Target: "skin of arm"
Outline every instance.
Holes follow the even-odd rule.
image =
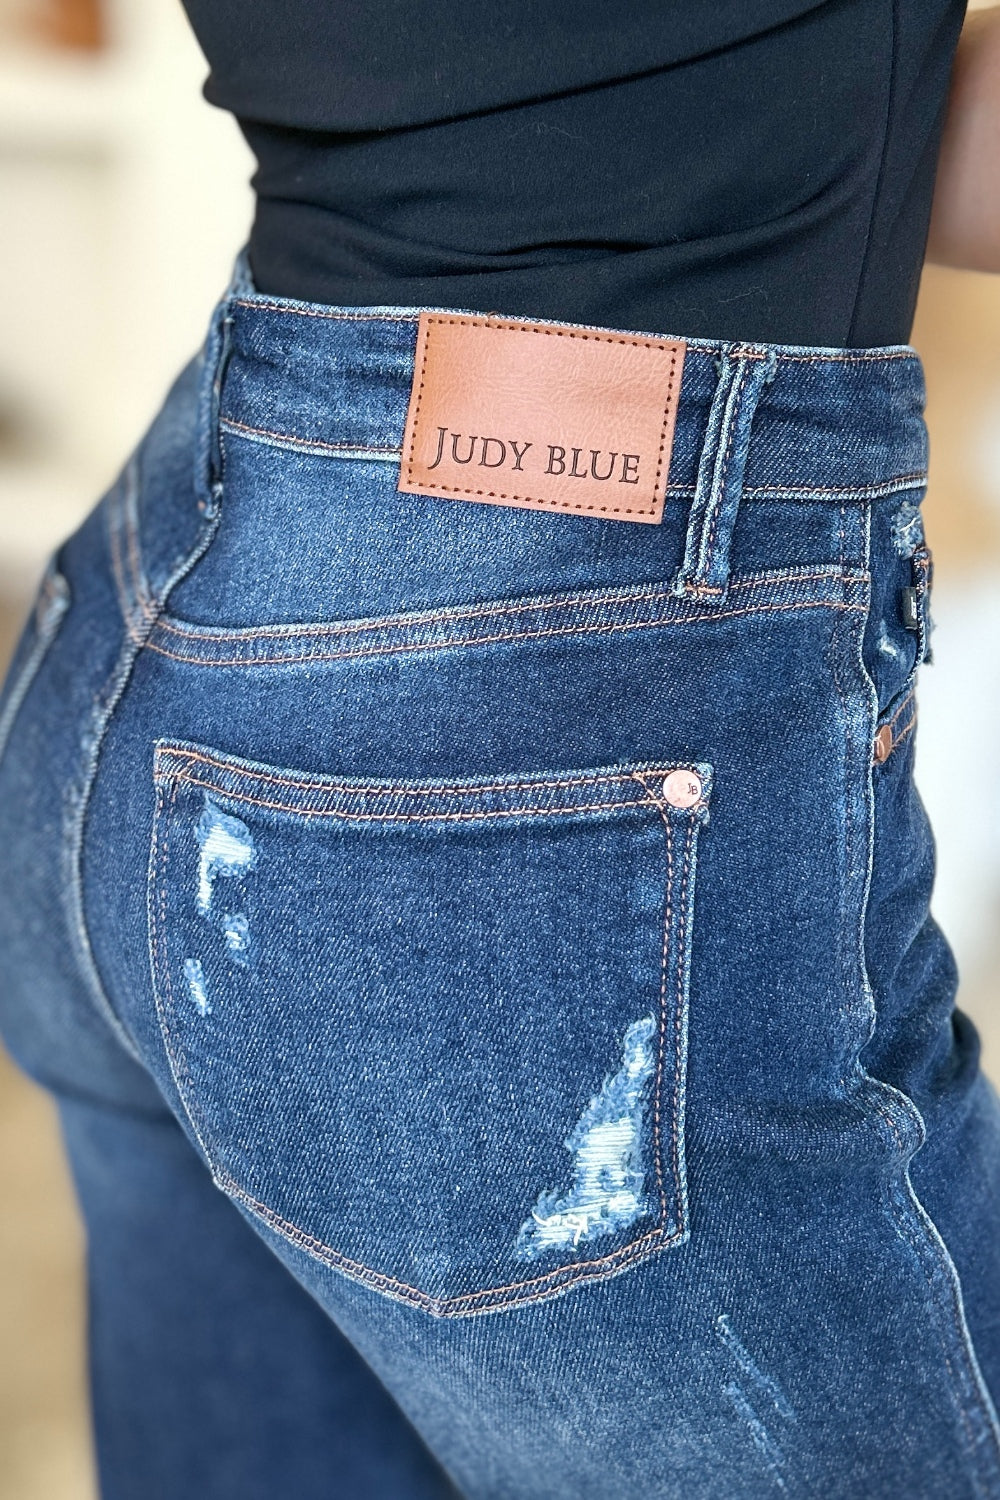
[[[952,78],[936,182],[928,245],[928,258],[937,263],[963,269],[1000,273],[1000,5],[969,13],[962,31]]]

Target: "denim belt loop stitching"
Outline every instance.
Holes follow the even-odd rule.
[[[752,423],[764,386],[773,379],[778,366],[775,350],[743,345],[727,345],[719,359],[719,378],[710,407],[693,500],[690,508],[683,561],[671,587],[676,595],[709,594],[725,599],[729,587],[731,543],[742,492]]]

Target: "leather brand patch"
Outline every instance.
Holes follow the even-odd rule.
[[[560,325],[513,321],[497,317],[421,312],[398,488],[404,492],[656,524],[661,521],[685,350],[684,342]]]

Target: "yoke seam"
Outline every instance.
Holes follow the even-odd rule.
[[[575,591],[551,597],[531,596],[467,606],[457,605],[439,609],[352,620],[303,624],[280,624],[227,631],[223,628],[203,628],[176,620],[160,618],[157,629],[188,639],[218,641],[237,640],[249,643],[256,639],[355,634],[392,628],[410,628],[450,622],[459,623],[478,618],[489,618],[585,605],[597,606],[636,603],[659,599],[673,601],[668,584],[659,583],[645,586]],[[737,578],[730,586],[730,596],[772,584],[783,585],[808,582],[853,583],[859,575],[843,571],[838,573],[835,563],[812,571],[779,570]]]
[[[308,652],[285,656],[212,658],[172,651],[149,638],[145,649],[179,662],[211,668],[262,667],[292,666],[308,662],[323,662],[446,650],[539,639],[615,633],[652,628],[662,629],[710,620],[730,619],[745,616],[824,608],[834,611],[863,612],[863,605],[815,600],[783,604],[767,605],[735,610],[716,610],[684,615],[675,619],[656,619],[563,627],[488,635],[370,647],[334,652]]]

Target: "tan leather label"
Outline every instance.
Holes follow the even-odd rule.
[[[685,350],[683,342],[559,325],[514,321],[498,317],[421,312],[413,381],[405,429],[399,491],[541,510],[561,511],[654,524],[661,520]]]

